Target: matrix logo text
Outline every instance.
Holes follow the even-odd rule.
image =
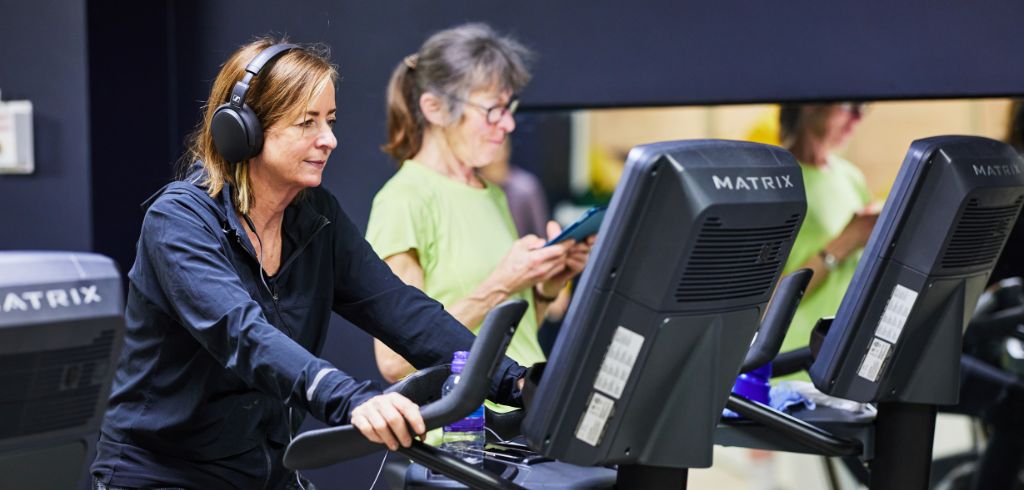
[[[56,308],[77,306],[101,302],[102,298],[97,294],[97,285],[80,287],[19,292],[9,292],[3,295],[0,310],[5,313],[16,311],[40,310],[44,308],[56,309]]]
[[[1010,164],[1004,165],[972,165],[972,168],[975,174],[979,176],[1003,176],[1016,175],[1022,173],[1021,168],[1017,165]]]
[[[770,176],[738,177],[727,176],[721,177],[713,174],[712,178],[716,189],[739,190],[773,190],[777,189],[794,188],[790,175]]]

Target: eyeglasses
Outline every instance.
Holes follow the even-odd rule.
[[[859,117],[865,116],[868,111],[868,107],[866,103],[860,102],[847,102],[839,104],[840,108],[845,111],[852,115]]]
[[[486,120],[488,124],[493,125],[498,124],[506,114],[514,115],[519,105],[519,100],[517,96],[512,96],[507,104],[498,104],[489,107],[478,104],[468,100],[452,96],[453,99],[481,110],[485,112],[486,116]]]

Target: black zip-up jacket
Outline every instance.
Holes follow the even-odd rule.
[[[356,380],[320,357],[332,311],[338,313],[421,368],[450,361],[453,351],[469,349],[475,337],[420,290],[404,284],[374,252],[331,194],[322,188],[307,189],[287,210],[284,216],[282,265],[276,275],[266,279],[234,208],[227,185],[215,200],[196,184],[204,178],[197,165],[187,180],[169,184],[149,201],[138,244],[136,261],[129,273],[125,346],[117,370],[92,471],[99,480],[121,486],[180,486],[188,488],[273,487],[282,470],[279,449],[289,441],[288,407],[298,408],[331,425],[347,424],[352,409],[380,392],[369,382]],[[497,402],[516,403],[515,381],[524,369],[506,358],[492,381],[491,392]]]

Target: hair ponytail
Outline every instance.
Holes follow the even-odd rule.
[[[419,96],[415,79],[415,58],[407,57],[395,67],[388,85],[387,96],[387,121],[388,143],[382,146],[382,150],[396,159],[399,165],[419,152],[422,145],[424,126],[418,103]]]

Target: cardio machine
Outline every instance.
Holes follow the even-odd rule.
[[[621,488],[678,488],[686,484],[687,468],[710,466],[715,427],[762,317],[768,319],[759,337],[772,338],[763,331],[784,329],[802,284],[790,279],[766,316],[765,310],[804,216],[806,205],[800,167],[789,153],[776,147],[754,143],[701,140],[642,145],[632,150],[595,247],[546,368],[532,370],[526,392],[526,414],[520,428],[526,442],[522,459],[495,467],[473,468],[437,449],[418,443],[399,452],[428,468],[474,488],[555,488],[617,486]],[[349,426],[307,432],[294,439],[285,456],[285,465],[294,469],[313,468],[380,449]],[[483,385],[474,391],[472,375],[484,379],[492,361],[483,360],[477,347],[491,345],[491,326],[516,322],[506,319],[502,322],[486,321],[456,391],[448,397],[421,407],[429,429],[464,417],[483,401]],[[416,402],[430,401],[448,372],[442,368],[413,375],[421,380],[433,377],[433,387]],[[407,393],[422,392],[415,379],[395,386]],[[617,470],[595,471],[588,467],[617,465]],[[445,486],[422,481],[408,486]]]
[[[80,485],[88,473],[88,456],[97,439],[124,337],[124,306],[120,275],[113,261],[100,255],[85,253],[22,251],[0,251],[0,422],[0,488],[67,489]]]
[[[913,141],[834,321],[825,318],[816,326],[809,350],[781,359],[778,365],[810,365],[808,370],[816,388],[834,397],[877,404],[878,415],[875,421],[850,421],[834,410],[799,412],[795,418],[733,394],[727,406],[754,423],[721,424],[715,438],[718,444],[844,457],[861,481],[869,481],[872,489],[915,489],[928,487],[936,406],[956,404],[960,393],[961,342],[966,325],[1024,202],[1024,162],[1010,146],[991,139],[966,136],[941,136]],[[790,368],[775,369],[785,374]]]
[[[961,361],[961,400],[956,406],[940,407],[939,411],[971,416],[971,446],[963,451],[942,456],[932,461],[931,487],[953,490],[1000,488],[1011,490],[1024,490],[1024,416],[1024,284],[1020,277],[1004,278],[1000,281],[989,280],[990,285],[980,299],[965,333]],[[1018,243],[1012,233],[999,260],[1003,262]]]

